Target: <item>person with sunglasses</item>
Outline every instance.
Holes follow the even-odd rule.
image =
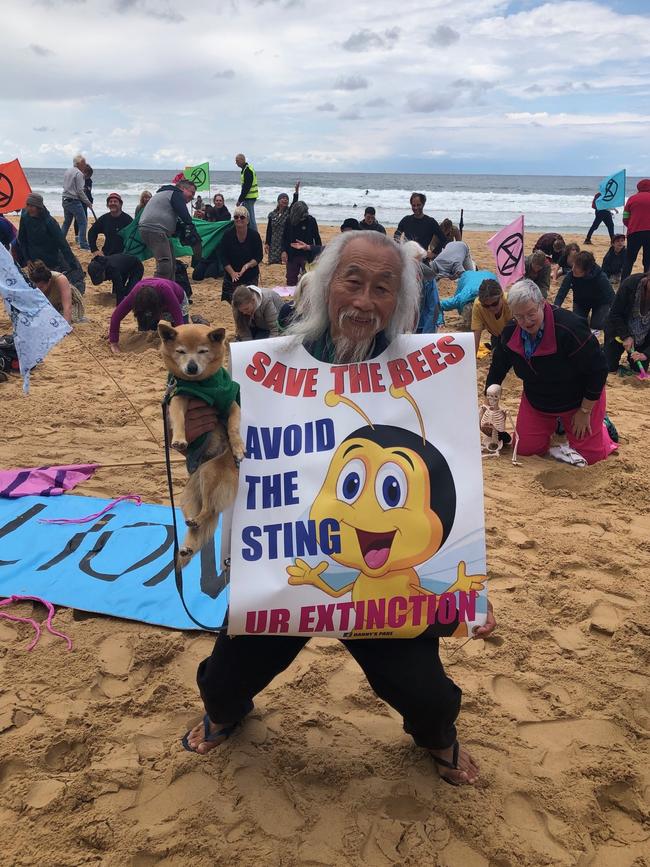
[[[246,207],[239,205],[233,209],[233,219],[234,225],[225,232],[219,248],[224,271],[221,300],[231,302],[234,289],[241,285],[258,285],[260,276],[259,264],[263,257],[263,250],[262,241],[259,233],[249,225],[249,213]]]
[[[484,279],[480,286],[478,296],[474,302],[472,309],[471,322],[471,329],[474,335],[476,352],[478,352],[483,331],[488,331],[491,336],[491,347],[494,348],[498,338],[504,330],[505,326],[512,317],[507,298],[498,281],[494,279]]]

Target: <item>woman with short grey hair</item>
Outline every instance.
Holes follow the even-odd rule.
[[[558,417],[562,419],[567,434],[568,446],[562,446],[563,460],[573,463],[593,464],[607,457],[617,446],[611,439],[604,424],[606,410],[605,387],[607,368],[605,357],[598,342],[585,321],[574,314],[551,305],[545,301],[539,288],[532,280],[524,279],[512,285],[507,298],[514,319],[504,328],[495,349],[485,385],[501,384],[511,368],[524,384],[517,420],[520,455],[545,455],[549,450]]]

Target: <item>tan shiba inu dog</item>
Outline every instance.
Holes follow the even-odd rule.
[[[180,501],[188,531],[179,552],[179,565],[184,566],[214,534],[220,514],[233,503],[238,485],[238,464],[244,458],[245,448],[240,435],[240,408],[235,399],[238,389],[223,366],[225,329],[191,324],[173,327],[161,321],[157,328],[162,339],[161,354],[166,367],[174,379],[174,389],[169,408],[172,447],[187,454],[190,475]],[[199,398],[215,408],[219,421],[215,428],[188,445],[185,433],[185,415],[191,398]]]

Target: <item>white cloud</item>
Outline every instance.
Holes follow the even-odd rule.
[[[173,0],[4,0],[5,70],[20,70],[0,96],[4,137],[20,146],[0,144],[0,161],[19,155],[25,164],[51,165],[82,148],[95,164],[169,167],[210,158],[215,168],[231,168],[233,155],[243,149],[259,168],[302,166],[345,169],[382,168],[417,170],[416,159],[475,160],[474,171],[489,163],[504,171],[523,161],[552,170],[580,171],[597,136],[599,158],[643,165],[650,86],[650,15],[624,13],[595,0],[526,1],[514,12],[511,0],[456,0],[451,17],[448,0],[404,0],[397,11],[392,0],[360,0],[344,9],[293,0],[199,0],[180,6]],[[120,62],[113,61],[114,46],[128,52]]]

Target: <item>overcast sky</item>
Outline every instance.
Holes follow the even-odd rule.
[[[19,156],[25,166],[63,166],[77,150],[84,152],[95,167],[174,168],[209,160],[212,169],[233,169],[233,155],[241,149],[260,170],[485,172],[601,175],[625,166],[632,175],[650,175],[650,3],[646,0],[573,0],[569,2],[482,0],[203,0],[1,0],[4,39],[3,86],[1,95],[0,162]]]

